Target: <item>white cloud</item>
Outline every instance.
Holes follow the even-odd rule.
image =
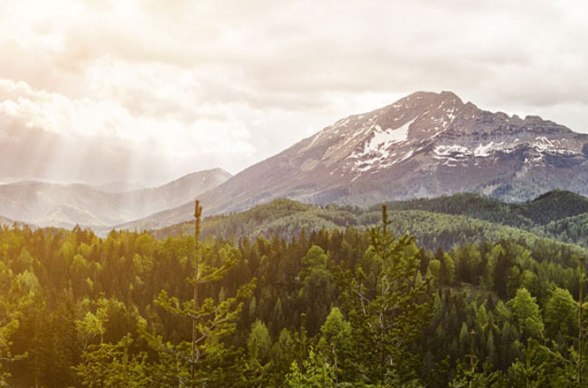
[[[30,162],[21,176],[50,176],[55,179],[88,179],[88,170],[98,177],[93,180],[107,180],[114,166],[103,161],[107,158],[121,162],[120,174],[149,182],[162,181],[198,169],[220,166],[235,172],[286,147],[346,115],[376,108],[416,90],[452,90],[483,108],[521,114],[537,114],[588,133],[588,94],[588,26],[583,19],[588,7],[585,2],[534,0],[517,1],[419,0],[410,2],[370,1],[250,1],[212,0],[163,2],[155,0],[57,0],[52,3],[30,0],[0,2],[0,79],[1,138],[15,140],[22,125],[21,142],[39,137],[36,148],[49,143],[56,149],[37,153],[53,159],[50,163]],[[101,144],[76,164],[88,164],[78,172],[64,167],[87,142]],[[14,166],[24,158],[2,154],[2,164]]]
[[[20,149],[17,160],[10,160],[7,150],[3,155],[4,164],[15,177],[20,169],[23,178],[41,178],[49,174],[52,179],[86,181],[101,183],[112,180],[133,179],[151,183],[167,180],[176,175],[191,172],[199,166],[210,163],[221,164],[224,158],[233,159],[231,167],[238,168],[244,163],[250,162],[254,152],[248,133],[239,123],[229,116],[224,116],[223,120],[196,117],[188,122],[169,115],[157,116],[133,113],[115,100],[72,99],[60,94],[35,90],[22,81],[0,80],[0,135],[6,143],[10,137],[14,143],[12,149]],[[36,169],[21,157],[35,159],[41,149],[42,160],[35,160]]]

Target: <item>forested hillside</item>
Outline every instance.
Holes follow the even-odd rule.
[[[526,203],[506,203],[476,194],[466,193],[429,199],[391,202],[387,204],[390,211],[391,229],[398,233],[408,231],[417,237],[422,246],[433,250],[439,247],[448,249],[457,243],[476,241],[496,241],[503,238],[522,239],[530,241],[540,238],[555,239],[588,247],[588,198],[570,192],[553,191]],[[331,205],[320,207],[285,199],[279,199],[241,213],[206,218],[203,227],[203,234],[228,239],[251,238],[276,234],[286,238],[298,235],[302,229],[317,230],[323,228],[372,227],[380,221],[380,206],[365,208]],[[155,231],[157,237],[186,234],[192,234],[193,223],[185,223]]]
[[[400,230],[404,224],[424,235],[445,230],[463,231],[463,225],[479,225],[478,234],[490,223],[464,216],[447,216],[420,209],[387,213],[374,209],[366,213],[353,208],[313,208],[295,202],[285,201],[239,215],[210,219],[203,224],[202,241],[189,235],[157,239],[149,233],[113,232],[103,239],[90,231],[0,227],[0,380],[4,385],[57,387],[76,386],[107,387],[200,386],[287,387],[414,386],[441,387],[582,386],[588,377],[582,325],[578,319],[586,304],[578,302],[586,252],[583,248],[546,239],[512,228],[497,229],[496,238],[463,243],[470,237],[450,234],[433,250],[424,247],[432,245]],[[229,241],[212,235],[237,232],[241,221],[243,230],[263,223],[267,237],[244,238]],[[301,214],[310,217],[308,221],[349,227],[306,231],[304,221],[283,234],[282,228]],[[277,216],[280,207],[284,219],[274,226],[263,215]],[[350,227],[373,224],[371,229]],[[398,224],[398,214],[407,218]],[[465,224],[454,224],[461,217]]]

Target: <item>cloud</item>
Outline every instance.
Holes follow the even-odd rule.
[[[4,55],[0,65],[1,139],[34,143],[38,153],[53,158],[51,174],[28,167],[26,175],[59,179],[81,179],[108,180],[108,170],[148,182],[163,181],[194,170],[219,166],[236,172],[283,149],[343,116],[377,108],[415,90],[452,90],[483,108],[521,114],[538,114],[587,133],[588,108],[588,27],[582,18],[588,9],[584,2],[533,0],[516,1],[418,0],[410,2],[370,1],[250,1],[212,0],[163,2],[155,0],[57,0],[49,4],[31,0],[0,2],[0,49]],[[89,164],[78,172],[62,167],[86,144],[91,143],[78,165]],[[16,157],[3,153],[2,164],[16,166]],[[49,144],[60,153],[40,149]],[[119,162],[119,170],[104,160]]]
[[[133,113],[114,100],[71,99],[63,95],[36,90],[21,81],[0,80],[0,144],[3,163],[0,176],[15,178],[85,181],[93,183],[103,183],[117,180],[134,179],[152,184],[170,179],[178,174],[188,173],[207,163],[221,164],[223,158],[234,158],[235,168],[239,168],[239,163],[247,163],[253,149],[248,140],[249,134],[232,121],[214,121],[205,117],[186,123],[173,116],[152,116]]]

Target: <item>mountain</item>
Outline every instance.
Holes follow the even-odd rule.
[[[588,195],[588,135],[576,133],[563,126],[536,116],[519,117],[485,111],[470,102],[465,103],[454,93],[416,92],[388,106],[366,113],[347,117],[282,152],[243,171],[215,189],[201,196],[206,214],[216,214],[243,210],[279,197],[284,197],[315,204],[337,203],[342,204],[367,205],[388,200],[438,196],[462,192],[476,192],[509,201],[526,201],[553,189],[565,189]],[[183,206],[156,214],[124,226],[140,228],[151,228],[174,224],[190,218],[192,205],[188,203]]]
[[[578,216],[584,214],[588,215],[588,198],[566,191],[555,190],[542,195],[534,200],[527,203],[522,213],[535,222],[543,225],[566,218]]]
[[[430,249],[450,249],[454,244],[478,241],[497,241],[501,239],[522,239],[530,241],[547,238],[575,244],[588,249],[588,198],[564,191],[554,191],[529,202],[513,204],[476,194],[458,194],[436,198],[388,202],[390,230],[397,234],[408,232],[415,235],[421,244]],[[309,233],[322,229],[342,229],[350,226],[358,228],[373,226],[381,222],[381,206],[366,208],[332,205],[319,207],[286,199],[278,199],[242,212],[204,218],[201,235],[224,239],[254,238],[260,236],[270,237],[276,235],[289,239],[298,236],[303,228]],[[193,222],[186,222],[154,231],[157,238],[193,233]],[[558,209],[556,204],[563,201],[568,205]]]
[[[0,216],[0,226],[10,226],[14,224],[14,221],[5,217]]]
[[[221,169],[214,169],[190,174],[161,186],[124,192],[116,192],[104,191],[92,186],[81,184],[59,184],[31,181],[0,185],[0,214],[12,219],[40,226],[54,226],[70,228],[77,224],[99,230],[107,230],[113,226],[124,222],[143,217],[158,211],[175,207],[192,200],[196,196],[214,188],[228,179],[231,174]]]
[[[106,184],[94,186],[97,189],[101,191],[108,192],[116,193],[125,192],[143,189],[147,188],[141,184],[137,182],[118,181],[114,181]]]

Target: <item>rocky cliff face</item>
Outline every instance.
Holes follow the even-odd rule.
[[[389,106],[363,115],[349,117],[324,130],[311,139],[307,147],[322,142],[326,149],[317,166],[327,167],[329,176],[338,176],[349,181],[349,189],[341,199],[346,202],[348,197],[353,203],[358,196],[393,198],[409,198],[415,196],[433,196],[463,191],[480,192],[510,200],[526,200],[556,187],[586,193],[588,189],[587,173],[588,167],[585,151],[588,136],[577,134],[562,126],[530,115],[524,119],[502,113],[493,113],[481,110],[471,103],[463,103],[454,93],[444,92],[440,94],[418,92]],[[347,140],[336,141],[339,136]],[[379,193],[370,193],[373,189]]]

